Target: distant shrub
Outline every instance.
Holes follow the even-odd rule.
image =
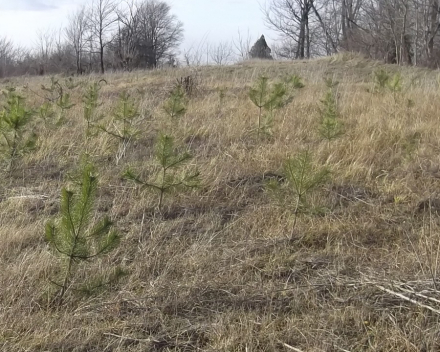
[[[271,54],[271,50],[268,45],[265,39],[264,35],[262,35],[255,43],[252,47],[249,52],[249,57],[252,59],[264,59],[273,60],[273,58]]]

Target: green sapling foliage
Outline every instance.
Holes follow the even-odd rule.
[[[75,190],[70,190],[63,188],[61,194],[61,213],[58,219],[49,221],[46,225],[46,240],[54,251],[59,255],[62,262],[61,268],[62,276],[59,281],[52,281],[59,289],[57,302],[61,304],[66,293],[75,282],[74,278],[75,270],[81,262],[85,263],[100,256],[104,255],[116,248],[120,241],[120,237],[117,231],[113,227],[113,222],[106,216],[97,222],[93,223],[94,212],[93,210],[95,202],[98,182],[93,166],[91,164],[87,164],[83,167],[79,189]],[[102,285],[102,280],[98,280]]]
[[[267,185],[267,189],[279,199],[283,205],[292,210],[294,217],[294,221],[291,232],[293,237],[299,213],[308,208],[308,198],[315,190],[321,186],[328,180],[330,173],[327,167],[317,167],[313,162],[311,153],[308,151],[304,151],[295,156],[286,160],[283,165],[285,180],[286,182],[282,184],[276,180],[271,180]]]
[[[174,146],[174,140],[172,136],[160,133],[156,144],[155,157],[157,164],[156,175],[148,180],[144,180],[130,168],[125,171],[124,177],[140,185],[142,190],[148,188],[155,190],[159,195],[157,206],[160,212],[163,205],[164,194],[175,191],[191,189],[199,186],[200,180],[198,171],[185,169],[184,167],[193,157],[187,152],[182,153],[177,151]]]
[[[387,87],[387,85],[391,78],[389,74],[386,70],[382,69],[381,69],[374,71],[373,75],[374,79],[374,85],[375,91],[381,92],[382,91]]]
[[[219,100],[219,109],[220,111],[223,106],[226,95],[226,91],[227,91],[226,87],[219,87],[217,88]]]
[[[296,89],[301,89],[305,87],[304,83],[302,81],[301,77],[300,77],[297,75],[293,74],[293,75],[287,77],[287,79],[285,79],[285,82],[288,88],[295,90]]]
[[[283,101],[286,94],[286,90],[284,85],[280,83],[275,84],[273,88],[269,85],[268,77],[264,76],[260,76],[257,81],[255,85],[250,89],[249,94],[250,99],[258,109],[258,116],[257,131],[258,135],[265,130],[268,130],[269,128],[263,124],[263,111],[268,111],[270,116],[266,122],[272,122],[272,114],[275,109],[281,106]]]
[[[322,138],[326,139],[329,142],[339,137],[344,133],[343,124],[339,118],[339,113],[335,96],[335,94],[332,89],[328,89],[325,96],[323,100],[321,100],[322,107],[320,110],[321,119],[318,131]]]
[[[100,129],[107,133],[111,136],[119,140],[119,145],[118,160],[124,156],[130,141],[138,135],[140,131],[135,126],[140,115],[138,105],[127,92],[123,92],[120,96],[118,104],[113,115],[113,120],[110,126],[99,125]]]
[[[62,86],[59,82],[55,77],[51,77],[51,85],[47,87],[44,85],[41,86],[41,89],[47,94],[43,98],[49,103],[54,104],[59,107],[60,110],[58,118],[57,125],[64,123],[66,111],[72,108],[76,104],[72,104],[70,100],[70,94],[64,92],[64,90]]]
[[[249,90],[249,98],[259,110],[258,114],[257,133],[270,134],[270,132],[273,122],[274,111],[288,104],[292,100],[291,91],[295,89],[299,89],[304,87],[299,76],[293,75],[281,82],[270,84],[268,78],[264,76],[260,76],[254,86]]]
[[[66,111],[72,108],[75,104],[72,104],[70,100],[70,94],[68,93],[62,93],[56,102],[56,105],[60,108],[60,112],[58,120],[57,125],[62,125],[65,121],[65,117]]]
[[[0,114],[0,133],[2,138],[1,145],[4,155],[10,162],[10,167],[13,167],[14,161],[19,157],[35,148],[37,139],[37,135],[31,131],[29,124],[35,112],[25,106],[25,99],[21,96],[17,94],[14,88],[9,88],[5,94],[6,96],[6,104]]]
[[[51,123],[54,116],[55,116],[55,112],[53,109],[53,105],[49,102],[45,101],[40,107],[38,111],[39,115],[39,116],[44,122],[46,126],[50,124]]]
[[[94,134],[94,128],[96,127],[96,123],[103,117],[101,116],[97,116],[96,112],[98,105],[99,94],[100,86],[98,82],[93,82],[87,89],[83,96],[84,110],[84,119],[86,122],[86,137],[90,136]]]
[[[181,84],[177,84],[171,92],[169,98],[164,104],[163,108],[167,115],[173,119],[178,118],[182,116],[186,113],[186,104],[187,104],[185,95],[185,91]]]
[[[399,94],[402,90],[402,78],[400,73],[396,73],[388,82],[387,85],[388,89],[392,92],[393,96],[394,103],[396,104],[398,103],[397,98],[398,100],[398,92]]]

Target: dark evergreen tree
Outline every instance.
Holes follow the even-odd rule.
[[[271,50],[267,44],[267,43],[263,34],[255,43],[252,47],[249,53],[250,58],[255,59],[266,59],[273,60],[273,58],[271,55]]]

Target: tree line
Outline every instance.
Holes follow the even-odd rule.
[[[66,72],[81,74],[91,72],[99,72],[104,73],[108,68],[130,70],[136,68],[153,68],[163,63],[174,64],[175,56],[175,50],[183,39],[183,24],[175,15],[171,14],[171,7],[165,2],[157,0],[145,0],[126,2],[121,2],[113,0],[94,0],[87,6],[83,6],[69,16],[67,26],[56,31],[52,30],[41,31],[37,33],[37,40],[32,50],[15,46],[12,41],[0,36],[0,77],[25,74],[35,74],[39,75]]]
[[[424,66],[436,68],[440,63],[440,0],[268,0],[262,7],[263,18],[267,27],[279,34],[279,39],[268,56],[278,59],[303,59],[334,54],[343,51],[359,52],[367,57],[397,64]],[[170,5],[160,0],[132,0],[125,2],[113,0],[94,0],[87,6],[83,6],[69,16],[67,26],[57,31],[39,31],[33,50],[17,47],[8,39],[0,36],[0,77],[25,74],[50,74],[64,72],[73,73],[104,72],[108,69],[119,70],[131,70],[137,68],[154,68],[163,64],[173,66],[177,63],[177,49],[183,39],[183,24],[171,11]],[[181,59],[185,65],[217,64],[221,65],[236,60],[244,60],[252,57],[250,35],[245,36],[238,32],[238,38],[223,41],[214,46],[204,42],[184,50]]]
[[[439,0],[270,0],[262,9],[267,26],[280,34],[281,42],[275,49],[276,53],[279,57],[302,59],[316,56],[329,55],[342,51],[352,51],[361,53],[370,58],[384,60],[389,63],[437,67],[440,62],[440,15]]]

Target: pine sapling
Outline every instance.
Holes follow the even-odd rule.
[[[318,167],[314,165],[310,151],[300,152],[296,157],[288,158],[283,165],[285,181],[282,185],[278,180],[271,180],[267,185],[267,189],[279,199],[285,207],[292,209],[294,220],[291,230],[291,237],[293,238],[298,216],[303,211],[308,208],[308,198],[315,190],[321,186],[328,180],[330,173],[326,167]]]
[[[293,75],[287,77],[287,79],[285,79],[285,82],[288,88],[289,88],[292,90],[301,89],[305,87],[304,83],[302,81],[301,77],[300,77],[297,75],[293,74]]]
[[[343,123],[340,121],[338,108],[334,92],[329,88],[323,100],[321,100],[322,107],[320,110],[321,119],[318,131],[322,138],[326,139],[328,143],[332,140],[336,139],[344,133],[343,127]]]
[[[141,190],[148,188],[155,190],[159,195],[157,206],[160,212],[162,210],[164,195],[174,191],[191,189],[199,186],[200,180],[198,170],[190,170],[182,168],[193,158],[188,152],[179,153],[175,148],[173,137],[160,133],[156,145],[155,158],[158,165],[156,175],[148,180],[143,179],[130,168],[125,171],[124,177],[132,181],[141,186]]]
[[[373,72],[374,84],[374,90],[378,92],[382,92],[387,86],[391,78],[388,72],[383,69],[380,69]]]
[[[135,126],[139,121],[138,119],[140,115],[137,103],[130,96],[127,92],[124,92],[120,95],[120,99],[117,107],[113,115],[114,117],[110,128],[103,125],[99,126],[102,130],[119,141],[119,149],[117,158],[118,160],[124,156],[127,148],[131,140],[139,134],[139,130]]]
[[[163,106],[163,108],[167,115],[173,120],[182,116],[186,113],[187,108],[186,107],[187,102],[185,96],[185,91],[181,84],[177,84],[171,92],[169,97]]]
[[[102,119],[102,116],[97,116],[96,112],[98,105],[99,94],[100,86],[98,82],[93,82],[87,89],[83,96],[84,110],[84,119],[86,122],[86,136],[88,137],[94,134],[94,129],[98,120]]]
[[[0,114],[0,133],[3,138],[2,145],[6,158],[10,161],[10,168],[13,168],[15,159],[25,154],[36,148],[37,135],[28,127],[34,114],[34,112],[26,107],[24,98],[16,93],[14,88],[9,88],[6,94],[7,99],[6,104]]]
[[[52,103],[59,107],[60,111],[56,125],[60,125],[60,124],[64,123],[65,117],[65,112],[70,109],[75,105],[70,102],[70,95],[67,93],[65,93],[63,87],[55,77],[51,77],[51,85],[49,86],[41,85],[41,89],[47,94],[43,97],[47,102]]]
[[[46,101],[40,107],[38,111],[39,115],[39,117],[43,120],[45,125],[47,126],[51,124],[52,122],[52,120],[55,115],[55,111],[53,110],[53,106],[50,102]]]
[[[56,102],[56,105],[60,108],[60,112],[58,120],[57,125],[62,125],[65,121],[65,117],[66,111],[72,108],[76,104],[71,103],[70,98],[70,94],[68,93],[63,93],[61,90],[61,94],[59,98]]]
[[[70,190],[63,188],[61,194],[61,213],[59,219],[49,221],[46,225],[46,239],[52,248],[60,257],[62,261],[62,276],[60,282],[52,281],[59,288],[58,297],[58,303],[61,304],[66,293],[75,281],[74,278],[75,270],[80,263],[85,263],[91,260],[104,255],[116,248],[120,241],[120,237],[117,231],[113,229],[113,222],[106,216],[99,221],[94,223],[92,221],[94,214],[93,208],[95,203],[98,180],[91,164],[86,164],[83,168],[80,182],[80,186],[78,190]]]
[[[258,109],[258,113],[257,134],[264,133],[268,131],[273,120],[273,111],[276,109],[282,107],[285,100],[286,92],[285,84],[277,83],[272,87],[269,85],[268,78],[264,76],[260,76],[257,81],[254,87],[250,89],[249,94],[250,99]],[[268,116],[264,117],[263,115],[263,111],[267,111]]]
[[[400,73],[397,73],[387,82],[387,86],[390,91],[391,91],[395,105],[397,105],[398,101],[398,92],[399,94],[402,90],[402,78]]]

